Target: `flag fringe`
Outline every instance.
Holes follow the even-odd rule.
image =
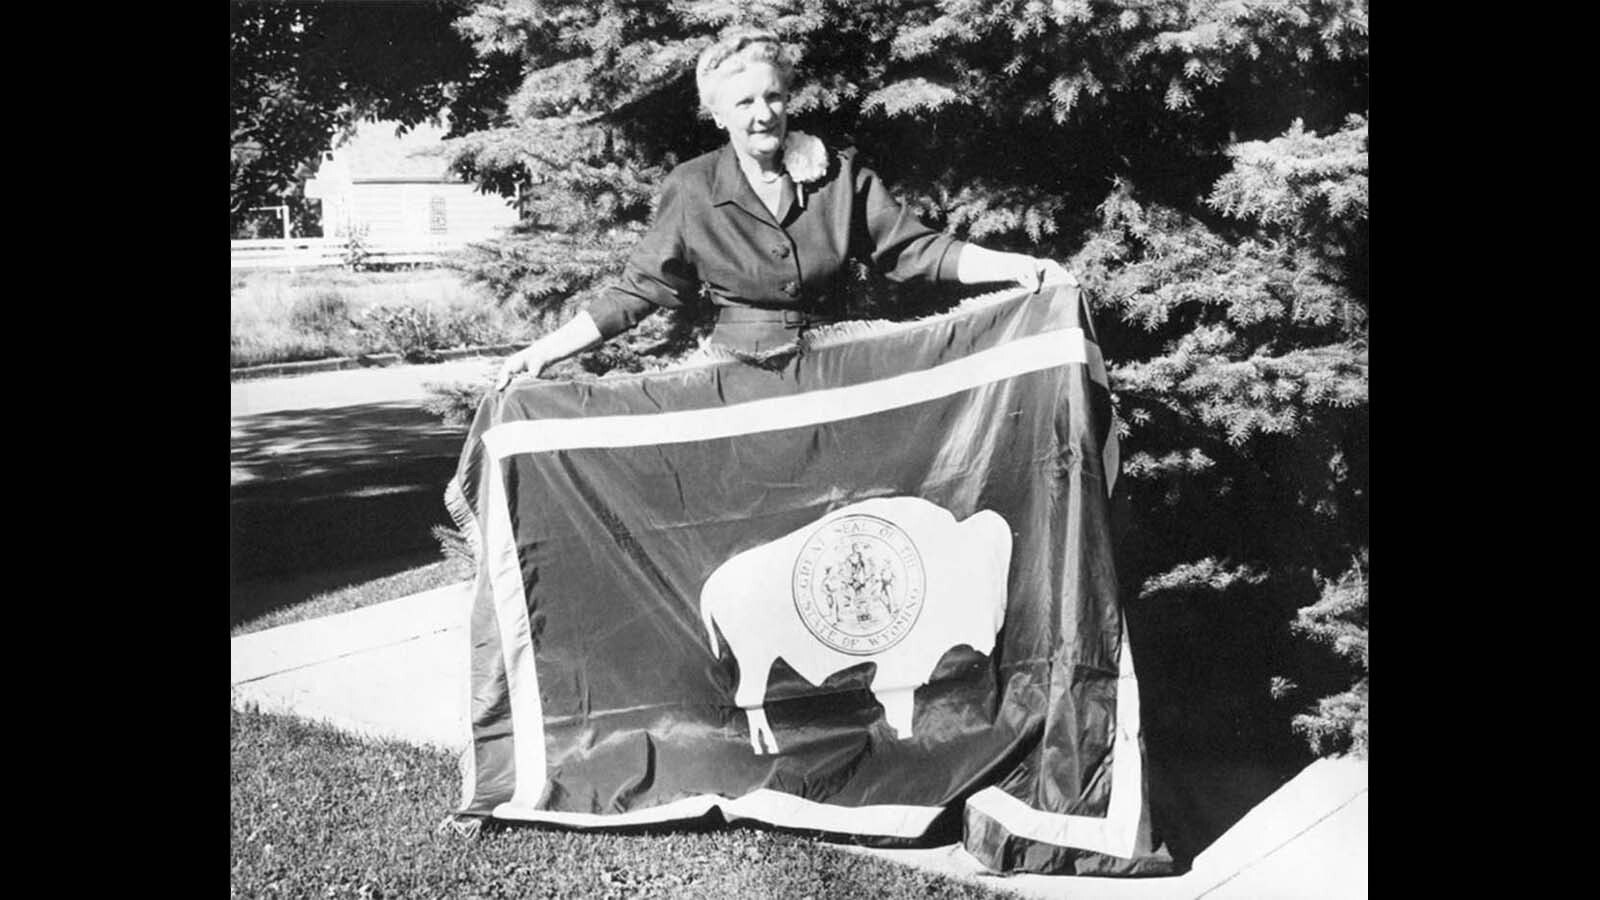
[[[461,487],[459,476],[452,476],[447,485],[444,495],[444,503],[459,532],[464,535],[475,560],[481,559],[480,544],[476,516]]]
[[[484,820],[480,817],[461,816],[452,814],[445,816],[435,830],[435,834],[457,837],[467,840],[473,840],[481,835]]]

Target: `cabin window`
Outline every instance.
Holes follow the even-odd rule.
[[[441,195],[431,195],[429,205],[429,229],[431,234],[443,234],[447,232],[446,204],[445,197]]]

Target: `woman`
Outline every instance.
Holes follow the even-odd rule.
[[[621,280],[570,321],[504,361],[495,385],[502,390],[519,375],[539,375],[547,366],[621,333],[658,307],[678,308],[698,301],[703,288],[719,312],[710,342],[749,353],[793,342],[808,326],[837,319],[850,258],[865,259],[892,280],[972,284],[1013,282],[1036,292],[1044,281],[1072,280],[1072,275],[1054,261],[988,250],[932,230],[891,196],[874,173],[859,164],[852,149],[830,153],[817,138],[788,130],[787,109],[793,62],[772,31],[745,28],[730,31],[700,54],[696,81],[703,110],[728,134],[728,145],[677,166],[664,181],[653,226],[633,251]]]

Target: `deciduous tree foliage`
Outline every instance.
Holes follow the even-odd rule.
[[[530,184],[533,216],[517,235],[477,249],[465,269],[503,294],[563,316],[606,284],[649,219],[654,188],[673,164],[720,145],[722,137],[696,110],[693,60],[725,25],[754,22],[773,26],[800,54],[800,80],[791,103],[791,124],[836,146],[853,144],[930,222],[987,245],[1069,260],[1082,274],[1101,327],[1126,449],[1127,528],[1119,551],[1131,606],[1205,602],[1207,594],[1260,596],[1311,635],[1335,618],[1361,633],[1356,670],[1297,674],[1301,728],[1322,750],[1365,749],[1365,548],[1367,540],[1368,30],[1366,0],[921,0],[637,3],[582,0],[481,0],[455,24],[481,56],[515,55],[527,74],[506,98],[504,121],[453,142],[456,165],[501,192]],[[940,298],[902,296],[864,277],[860,310],[926,313]],[[1319,709],[1312,701],[1354,679],[1360,688]]]
[[[249,208],[287,203],[298,231],[316,223],[315,210],[304,202],[303,184],[319,154],[328,149],[336,136],[363,120],[395,120],[407,128],[434,117],[452,104],[451,132],[477,131],[501,117],[499,98],[514,83],[518,70],[514,58],[492,54],[480,57],[449,25],[465,9],[462,2],[279,2],[236,0],[230,4],[230,226],[236,235],[251,231],[254,224],[277,219]],[[277,226],[266,226],[267,234],[278,236]]]

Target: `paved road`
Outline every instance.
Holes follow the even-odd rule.
[[[441,497],[459,455],[464,429],[446,427],[423,407],[428,384],[486,380],[497,366],[499,359],[480,357],[436,364],[339,371],[232,383],[231,394],[230,497],[231,622],[335,588],[396,572],[440,558],[431,527],[450,523]]]
[[[469,357],[453,361],[422,365],[403,365],[324,372],[294,376],[236,381],[231,386],[231,405],[234,418],[284,410],[321,409],[377,402],[419,403],[428,396],[425,385],[438,382],[471,381],[489,377],[497,367],[500,357]]]

